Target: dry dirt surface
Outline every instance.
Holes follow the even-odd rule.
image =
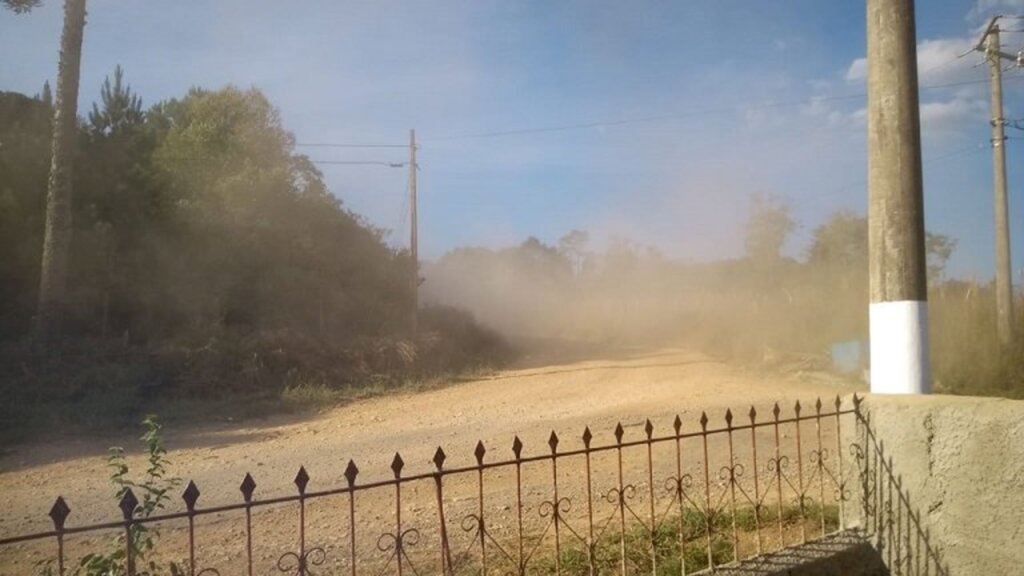
[[[164,429],[172,475],[194,480],[201,490],[200,507],[240,502],[238,485],[247,471],[257,479],[257,498],[296,494],[293,479],[301,464],[310,473],[310,491],[344,486],[344,467],[350,458],[359,464],[361,482],[391,477],[390,464],[398,451],[406,463],[405,475],[432,471],[431,458],[439,445],[448,453],[447,467],[473,464],[473,447],[481,440],[488,448],[488,459],[510,458],[513,438],[517,433],[525,445],[524,455],[546,453],[548,435],[555,429],[563,439],[564,449],[579,448],[581,432],[586,424],[594,431],[594,445],[613,442],[612,429],[621,421],[628,437],[642,437],[644,421],[649,418],[658,431],[668,432],[677,413],[692,428],[704,410],[715,423],[730,406],[744,416],[753,404],[766,417],[775,401],[788,413],[796,399],[811,407],[819,396],[830,406],[833,398],[859,391],[857,384],[816,372],[754,370],[727,365],[689,351],[670,349],[653,352],[615,352],[598,359],[562,363],[541,361],[544,365],[505,371],[480,380],[452,384],[443,388],[368,399],[302,416],[283,416],[242,423],[225,422],[184,429]],[[68,526],[118,519],[104,458],[108,445],[129,446],[129,463],[135,471],[145,467],[134,436],[85,438],[19,446],[0,461],[0,537],[52,529],[47,513],[56,496],[62,495],[72,508]],[[23,572],[42,553],[30,546],[0,551],[0,574]],[[237,524],[222,535],[225,542],[239,535]],[[171,510],[183,508],[176,494]]]

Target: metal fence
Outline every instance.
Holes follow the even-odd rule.
[[[201,507],[199,486],[190,481],[181,495],[183,509],[141,516],[138,496],[128,489],[119,502],[119,520],[76,527],[68,522],[72,509],[62,497],[51,508],[52,530],[0,539],[0,551],[18,546],[51,557],[50,572],[62,575],[74,572],[90,547],[114,541],[120,548],[118,572],[130,575],[168,571],[192,576],[261,573],[378,575],[477,574],[691,574],[845,530],[852,486],[858,483],[876,497],[882,495],[882,475],[870,473],[873,450],[854,448],[857,466],[843,461],[842,430],[858,421],[856,401],[847,407],[839,398],[803,408],[799,402],[785,411],[777,404],[764,416],[752,407],[740,415],[729,410],[714,420],[705,413],[686,422],[678,416],[661,428],[648,419],[639,430],[618,423],[607,442],[598,442],[589,426],[572,439],[551,432],[546,446],[530,455],[517,435],[508,458],[493,458],[494,448],[477,442],[471,465],[446,468],[447,454],[439,447],[433,457],[433,469],[408,475],[402,456],[395,453],[388,477],[365,481],[355,461],[348,461],[341,485],[325,490],[308,490],[309,474],[301,467],[294,479],[295,494],[257,499],[255,478],[247,473],[240,485],[241,500],[234,503]],[[904,554],[900,538],[910,538],[909,527],[891,493],[862,512],[874,520],[889,553]],[[160,526],[161,536],[156,550],[139,550],[137,534]],[[905,554],[896,567],[911,561]]]
[[[857,420],[857,441],[849,445],[857,471],[860,508],[860,517],[857,523],[869,538],[890,573],[900,576],[949,575],[949,569],[944,562],[918,509],[913,506],[901,476],[897,473],[892,458],[885,453],[884,441],[877,437],[871,425],[869,417],[859,410],[859,402],[855,397]]]

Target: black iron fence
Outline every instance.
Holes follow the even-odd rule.
[[[886,455],[884,441],[878,438],[871,425],[870,418],[859,409],[859,401],[854,397],[857,419],[856,441],[849,446],[856,466],[860,506],[860,518],[857,523],[868,536],[891,574],[902,576],[948,575],[949,571],[934,542],[926,522],[922,521],[921,511],[913,506],[902,477],[896,472],[892,458]]]
[[[183,510],[142,516],[137,495],[128,489],[120,500],[118,520],[88,525],[72,525],[70,503],[58,497],[50,510],[53,530],[0,539],[0,555],[30,551],[51,558],[48,570],[61,576],[78,571],[84,553],[101,543],[117,542],[120,549],[115,571],[129,575],[169,571],[190,576],[263,573],[380,575],[467,574],[686,574],[707,570],[847,529],[851,490],[858,485],[870,498],[862,511],[897,567],[931,559],[923,553],[910,556],[910,537],[927,538],[896,485],[884,478],[887,468],[869,430],[864,433],[865,445],[852,448],[856,466],[844,461],[843,433],[859,421],[856,399],[847,406],[838,398],[783,410],[778,404],[762,415],[752,407],[740,415],[729,410],[714,420],[705,413],[687,422],[678,416],[664,427],[647,420],[639,430],[618,423],[607,442],[598,442],[589,427],[571,439],[551,432],[546,447],[528,454],[519,436],[513,440],[509,458],[493,458],[496,449],[477,442],[471,465],[446,467],[447,454],[438,447],[430,470],[409,474],[401,454],[394,454],[389,477],[365,481],[356,462],[348,461],[341,485],[325,490],[309,490],[310,475],[301,467],[294,479],[295,494],[258,499],[256,479],[248,473],[241,482],[239,502],[202,507],[199,487],[190,481],[181,495]],[[140,549],[137,534],[159,528],[161,537],[155,549]]]

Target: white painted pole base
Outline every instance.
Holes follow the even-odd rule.
[[[930,392],[928,321],[927,301],[896,301],[892,302],[872,302],[869,308],[870,334],[870,389],[873,394],[926,394]]]

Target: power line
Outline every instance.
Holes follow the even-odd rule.
[[[401,162],[367,161],[346,161],[324,160],[311,160],[312,164],[323,165],[379,165],[394,168],[406,167],[407,163]]]
[[[295,147],[309,147],[332,148],[408,148],[408,144],[364,144],[342,143],[296,143]]]
[[[490,138],[518,135],[567,131],[622,125],[654,122],[664,120],[671,120],[715,114],[732,113],[757,110],[790,107],[823,102],[862,99],[866,97],[866,93],[825,96],[806,99],[706,109],[628,119],[600,121],[532,128],[506,130],[427,138],[420,140],[430,142]],[[932,90],[987,83],[988,79],[944,83],[918,87],[921,91]]]

